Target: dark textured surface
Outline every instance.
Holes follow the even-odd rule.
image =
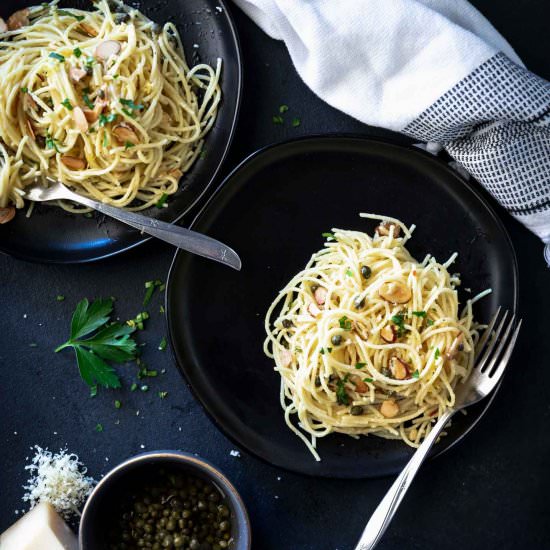
[[[148,343],[143,354],[152,367],[167,370],[165,375],[149,380],[150,392],[102,392],[93,400],[78,377],[71,352],[54,355],[52,349],[67,338],[70,314],[81,297],[117,296],[116,313],[126,319],[141,310],[145,279],[165,278],[174,252],[170,248],[154,242],[114,259],[95,264],[66,266],[35,265],[0,256],[0,279],[3,288],[0,345],[0,444],[3,452],[0,461],[0,531],[15,520],[14,510],[21,509],[22,485],[27,477],[23,467],[31,445],[38,444],[54,449],[64,446],[77,453],[97,478],[114,464],[144,449],[175,448],[198,453],[218,465],[241,491],[251,515],[256,550],[350,550],[371,513],[391,483],[390,478],[360,482],[306,478],[280,471],[242,453],[240,459],[229,455],[234,446],[217,431],[188,391],[168,352],[158,352],[157,345],[166,332],[164,318],[158,313],[159,295],[148,306],[153,316],[140,340]],[[548,512],[550,440],[547,423],[550,418],[548,362],[550,343],[545,330],[548,325],[550,272],[544,268],[541,242],[499,210],[514,242],[520,266],[520,309],[526,321],[513,362],[491,409],[473,432],[456,449],[424,466],[380,547],[385,550],[422,549],[545,549],[550,547]],[[243,110],[234,144],[223,173],[260,146],[289,137],[329,131],[357,132],[367,135],[381,135],[381,130],[368,128],[324,105],[299,81],[281,44],[271,41],[234,8],[244,53],[245,81]],[[550,35],[546,32],[550,6],[541,0],[508,1],[477,0],[476,4],[510,41],[529,68],[550,79]],[[301,127],[273,126],[270,119],[282,102],[291,106],[288,115],[301,117]],[[120,368],[128,382],[135,380],[136,367]],[[163,401],[157,397],[159,389],[170,393]],[[122,410],[114,409],[114,399],[122,400]],[[101,434],[94,429],[98,421],[105,427]],[[65,302],[56,302],[58,293],[66,296]]]

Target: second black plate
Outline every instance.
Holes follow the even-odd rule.
[[[413,451],[401,442],[366,436],[358,440],[334,434],[317,441],[322,461],[317,463],[302,442],[286,427],[279,401],[280,376],[273,370],[273,362],[263,354],[265,312],[277,293],[323,244],[321,233],[336,227],[373,233],[374,222],[357,217],[360,211],[391,215],[417,227],[407,248],[420,260],[429,252],[443,262],[456,250],[460,255],[453,269],[462,274],[463,286],[474,294],[489,287],[494,292],[475,306],[476,318],[486,322],[499,305],[515,310],[517,298],[517,271],[515,255],[505,229],[484,199],[443,163],[423,152],[389,143],[350,137],[319,137],[299,140],[266,148],[243,162],[227,179],[194,223],[194,229],[223,240],[240,254],[244,266],[240,273],[183,252],[177,252],[171,269],[167,292],[167,311],[170,337],[176,360],[194,392],[218,426],[242,447],[276,466],[311,475],[350,478],[381,476],[399,471]],[[489,400],[455,419],[445,438],[435,447],[434,454],[441,453],[463,437],[473,427],[489,404]],[[458,294],[463,303],[469,295],[462,289]]]

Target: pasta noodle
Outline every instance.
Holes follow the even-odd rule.
[[[133,210],[142,210],[154,205],[163,206],[167,198],[178,190],[179,181],[201,152],[204,137],[214,123],[221,98],[220,84],[221,59],[214,68],[206,64],[188,67],[179,33],[173,23],[166,23],[162,28],[138,11],[117,2],[115,11],[106,0],[97,1],[94,11],[58,8],[56,1],[16,12],[0,32],[0,208],[12,204],[19,208],[24,207],[23,190],[31,181],[48,176],[59,180],[77,192],[108,204]],[[63,205],[69,211],[84,211],[71,203]]]
[[[337,431],[355,437],[370,434],[391,439],[399,439],[416,448],[430,431],[432,423],[448,408],[454,405],[456,383],[467,378],[473,366],[474,350],[481,327],[474,322],[471,305],[490,290],[468,301],[460,314],[456,288],[460,285],[459,275],[447,271],[457,254],[441,265],[430,254],[419,264],[404,247],[414,229],[393,218],[368,214],[360,216],[381,221],[373,238],[361,232],[336,229],[329,235],[324,248],[312,256],[306,267],[287,284],[269,308],[265,321],[267,336],[264,346],[265,353],[275,361],[275,369],[281,376],[281,403],[288,427],[304,441],[317,460],[316,439]],[[297,427],[292,421],[297,416]]]

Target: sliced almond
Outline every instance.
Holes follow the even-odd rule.
[[[87,132],[89,128],[88,122],[82,108],[77,106],[72,110],[74,120],[78,129],[83,133]]]
[[[140,141],[137,135],[132,128],[132,127],[122,122],[113,129],[113,133],[118,141],[123,145],[127,143],[131,143],[132,145],[136,145],[140,143]]]
[[[463,348],[463,333],[461,332],[453,341],[449,349],[446,353],[446,357],[451,360],[455,358],[460,350],[461,352]]]
[[[328,292],[324,287],[320,286],[316,288],[314,292],[314,296],[316,301],[318,305],[324,305],[326,301],[326,299]]]
[[[375,231],[381,236],[389,236],[391,228],[393,228],[393,237],[396,238],[400,235],[401,227],[396,224],[392,222],[383,222],[377,227]]]
[[[108,40],[99,44],[95,51],[95,56],[104,61],[107,61],[110,57],[115,56],[119,54],[121,50],[121,46],[120,42],[112,40]]]
[[[83,159],[66,155],[61,157],[61,162],[67,167],[72,170],[84,170],[86,167],[86,161]]]
[[[72,81],[76,83],[80,82],[87,74],[88,73],[84,70],[80,68],[76,67],[71,67],[69,70],[69,76]]]
[[[10,206],[11,207],[0,208],[0,224],[4,224],[7,223],[13,219],[15,215],[15,208]]]
[[[82,22],[81,24],[80,22],[80,28],[87,34],[91,37],[95,37],[99,35],[96,29],[86,23]]]
[[[283,349],[280,354],[281,365],[285,368],[291,365],[292,361],[292,357],[291,353],[287,350]]]
[[[397,332],[393,326],[391,325],[385,325],[380,331],[380,335],[383,340],[388,343],[392,343],[396,341],[397,339]]]
[[[27,8],[17,11],[10,16],[7,22],[8,30],[16,30],[28,25],[29,23],[29,10],[30,9]]]
[[[409,377],[411,369],[410,365],[396,356],[392,356],[390,359],[390,369],[393,377],[398,380],[403,380]]]
[[[352,321],[352,330],[354,330],[359,337],[363,340],[368,340],[369,333],[367,328],[361,323],[360,322]]]
[[[0,33],[4,33],[8,31],[8,27],[5,21],[1,18],[0,19]]]
[[[30,119],[26,118],[26,123],[29,135],[35,142],[36,138],[33,126],[30,120]]]
[[[85,117],[88,123],[93,123],[97,121],[99,117],[99,114],[94,110],[90,109],[86,107],[82,109]]]
[[[411,298],[412,294],[410,289],[403,283],[399,281],[390,281],[382,284],[379,290],[379,295],[385,300],[393,304],[403,304],[408,302]]]
[[[365,393],[369,391],[369,386],[358,376],[354,376],[352,380],[352,381],[355,386],[355,388],[356,392],[361,393]]]
[[[177,169],[173,169],[168,172],[168,175],[178,180],[182,177],[183,174],[181,170]]]
[[[317,306],[316,304],[312,303],[310,303],[307,309],[310,314],[314,317],[317,317],[321,312],[321,311]]]
[[[400,411],[398,403],[392,399],[387,399],[381,404],[380,411],[383,416],[387,418],[392,418],[396,416]]]

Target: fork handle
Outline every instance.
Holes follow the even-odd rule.
[[[371,550],[377,545],[393,518],[405,494],[419,469],[439,435],[450,419],[455,413],[456,409],[448,409],[439,419],[392,485],[370,518],[354,550]]]

